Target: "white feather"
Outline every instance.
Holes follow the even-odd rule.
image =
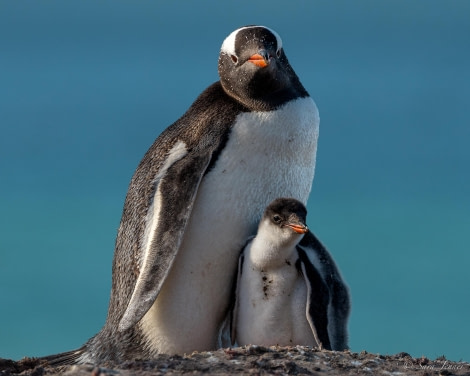
[[[277,42],[277,50],[280,50],[282,47],[282,40],[278,33],[273,30],[267,27],[263,26],[246,26],[248,27],[243,27],[236,30],[231,33],[224,41],[221,47],[221,52],[223,52],[229,55],[236,55],[235,50],[235,43],[236,37],[239,31],[246,29],[257,27],[261,27],[266,29],[270,31],[276,38]]]

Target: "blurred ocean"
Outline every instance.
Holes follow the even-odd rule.
[[[432,358],[445,354],[449,359],[470,361],[470,272],[470,119],[470,2],[425,0],[405,1],[268,1],[246,2],[78,1],[38,0],[34,2],[3,1],[0,6],[0,357],[17,359],[26,356],[39,356],[77,348],[100,329],[105,319],[109,295],[114,241],[129,180],[142,156],[161,131],[181,115],[203,89],[217,79],[217,56],[224,37],[237,27],[248,24],[266,24],[280,33],[290,62],[319,107],[321,119],[316,175],[309,203],[309,225],[333,253],[351,289],[353,301],[350,334],[352,350],[389,354],[403,351]]]

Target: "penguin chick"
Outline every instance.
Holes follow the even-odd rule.
[[[307,208],[299,201],[289,198],[280,198],[275,200],[267,207],[260,222],[256,236],[248,241],[240,256],[234,308],[232,320],[232,343],[239,345],[255,344],[267,346],[278,345],[282,346],[301,345],[337,350],[347,349],[347,322],[350,307],[348,290],[329,254],[308,229],[306,223]]]

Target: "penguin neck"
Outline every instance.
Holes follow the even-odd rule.
[[[255,86],[256,92],[253,92],[249,89],[235,91],[229,87],[221,80],[221,84],[225,92],[236,101],[240,103],[250,111],[273,111],[290,101],[300,97],[307,97],[309,93],[299,92],[293,88],[287,88],[277,91],[262,90],[258,87]]]
[[[303,236],[293,233],[288,229],[282,229],[266,220],[262,220],[257,234],[250,245],[249,255],[251,263],[259,270],[275,269],[286,265],[286,261],[294,262],[296,245],[299,243]]]

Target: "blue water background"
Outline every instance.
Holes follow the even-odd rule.
[[[53,1],[2,1],[0,10],[0,357],[13,358],[44,355],[76,348],[99,330],[105,319],[109,295],[114,241],[129,180],[145,151],[162,130],[180,116],[204,88],[217,79],[217,58],[222,39],[238,26],[262,23],[275,29],[282,37],[288,58],[320,109],[321,120],[316,175],[309,203],[308,224],[333,253],[351,289],[353,301],[350,332],[352,350],[389,354],[405,351],[413,355],[470,360],[470,168],[470,1],[260,1],[253,2]]]

